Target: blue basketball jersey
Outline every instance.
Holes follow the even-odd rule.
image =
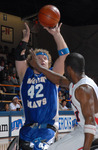
[[[44,74],[34,74],[34,71],[29,67],[28,67],[23,80],[21,87],[21,95],[23,103],[24,110],[25,116],[25,124],[37,123],[39,124],[43,123],[54,124],[54,120],[52,119],[56,116],[57,110],[57,102],[58,92],[56,85],[54,84],[46,78]]]

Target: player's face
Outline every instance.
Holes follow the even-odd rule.
[[[46,55],[38,55],[36,56],[38,60],[38,61],[43,67],[48,68],[48,59]]]

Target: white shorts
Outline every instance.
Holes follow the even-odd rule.
[[[75,130],[67,134],[61,139],[56,142],[52,145],[50,146],[48,150],[82,150],[84,143],[84,133],[82,128],[78,126],[74,129]]]

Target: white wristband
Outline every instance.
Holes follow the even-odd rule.
[[[84,125],[84,133],[90,133],[94,135],[96,134],[96,126],[94,125],[93,125],[88,124]]]

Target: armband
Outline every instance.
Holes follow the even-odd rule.
[[[59,56],[60,56],[70,53],[68,48],[63,48],[65,49],[58,50],[58,52]]]
[[[86,124],[88,125],[84,125],[84,133],[89,133],[95,135],[96,133],[96,126],[94,125]]]
[[[22,61],[26,59],[26,58],[25,54],[21,55],[21,52],[26,49],[27,49],[27,42],[23,41],[21,41],[18,46],[15,50],[15,60]]]

